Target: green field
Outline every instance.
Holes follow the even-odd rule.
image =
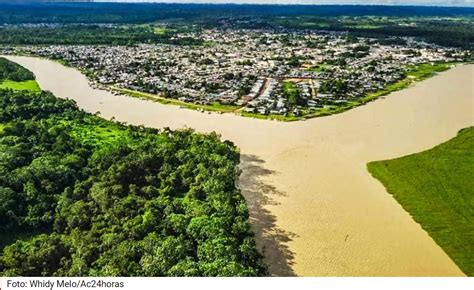
[[[456,137],[427,151],[391,160],[372,162],[367,165],[370,173],[384,184],[390,194],[398,201],[444,250],[467,276],[474,276],[474,126],[460,131]]]
[[[271,114],[265,115],[257,113],[243,112],[242,112],[238,115],[245,117],[247,117],[259,119],[266,119],[270,120],[279,121],[289,122],[302,120],[302,118],[294,115],[295,114],[290,113],[286,115],[276,114]]]
[[[0,89],[6,89],[21,90],[25,90],[33,92],[37,92],[41,91],[39,86],[35,80],[30,80],[18,82],[9,80],[4,80],[6,81],[0,82]]]
[[[63,120],[61,123],[71,128],[70,136],[82,143],[89,145],[100,147],[105,146],[111,146],[120,143],[125,143],[132,144],[132,139],[129,133],[123,129],[120,125],[112,122],[104,122],[98,123],[95,116],[85,116],[81,125],[74,122]]]

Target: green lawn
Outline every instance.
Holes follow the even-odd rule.
[[[393,196],[433,238],[453,260],[467,276],[474,276],[474,126],[460,131],[456,137],[427,151],[391,160],[372,162],[368,164],[368,170],[373,176],[381,181]]]
[[[17,82],[9,80],[5,80],[1,82],[0,83],[0,89],[6,89],[21,90],[25,90],[35,92],[41,92],[40,88],[38,84],[35,80],[31,80],[19,82]]]

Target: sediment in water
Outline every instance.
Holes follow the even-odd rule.
[[[239,185],[248,202],[259,245],[263,250],[272,275],[335,276],[463,276],[462,272],[430,237],[366,170],[366,162],[397,157],[428,149],[455,136],[458,130],[474,124],[474,65],[460,66],[404,90],[389,95],[376,101],[341,114],[298,122],[286,123],[244,118],[229,114],[203,114],[198,112],[124,96],[116,96],[108,92],[90,88],[87,79],[78,71],[49,60],[27,57],[7,56],[34,72],[41,87],[52,92],[57,96],[76,100],[80,108],[92,113],[99,112],[103,117],[137,125],[177,128],[190,127],[200,132],[215,131],[241,148],[243,173],[239,180]]]

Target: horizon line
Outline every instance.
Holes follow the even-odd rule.
[[[395,6],[404,7],[446,7],[469,8],[474,8],[474,3],[442,3],[438,4],[432,3],[304,3],[306,0],[297,0],[296,3],[272,3],[265,1],[260,2],[259,0],[238,0],[234,1],[230,0],[219,0],[215,1],[209,0],[205,0],[201,1],[197,0],[184,0],[180,1],[172,0],[168,1],[164,0],[90,0],[94,3],[123,3],[136,4],[145,3],[168,4],[199,4],[222,5],[264,5],[287,6],[388,6],[397,7]],[[80,0],[76,2],[82,2]]]
[[[177,1],[173,0],[169,1],[163,0],[115,0],[20,0],[14,1],[4,0],[0,0],[0,3],[10,4],[43,3],[56,3],[60,4],[79,3],[100,3],[123,4],[181,4],[200,5],[204,4],[209,5],[234,5],[238,6],[242,5],[257,6],[348,6],[395,7],[411,7],[456,8],[474,8],[474,3],[470,4],[465,3],[461,4],[457,4],[443,3],[439,4],[423,3],[306,3],[298,1],[297,3],[278,3],[260,2],[249,0],[251,1],[245,1],[219,0],[216,2],[209,0],[200,1],[190,0]]]

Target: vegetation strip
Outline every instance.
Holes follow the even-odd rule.
[[[34,75],[29,71],[15,63],[11,62],[4,58],[0,58],[0,89],[24,90],[36,92],[41,91],[37,83],[34,79]]]
[[[423,64],[410,67],[405,78],[395,83],[391,84],[379,91],[367,95],[359,101],[351,101],[343,105],[332,105],[321,108],[314,112],[303,112],[301,116],[297,116],[291,113],[284,115],[272,114],[264,115],[255,113],[244,112],[238,109],[242,108],[235,105],[223,105],[216,102],[211,105],[198,105],[180,101],[175,99],[162,97],[158,95],[110,86],[109,89],[116,92],[143,99],[146,99],[169,105],[177,105],[186,108],[195,110],[225,113],[234,113],[244,117],[249,117],[261,119],[268,119],[287,122],[304,120],[306,119],[336,114],[341,113],[353,108],[374,100],[380,97],[406,88],[412,84],[431,77],[437,73],[446,71],[459,63],[435,63],[433,64]],[[284,88],[288,93],[290,98],[294,99],[295,104],[297,103],[296,88],[292,82],[284,82]]]
[[[473,176],[474,172],[473,166],[474,162],[474,126],[460,131],[456,137],[427,151],[391,160],[372,162],[368,164],[368,170],[376,178],[380,180],[394,197],[430,235],[468,276],[474,276],[474,198],[473,194],[474,182]]]
[[[191,103],[183,102],[175,99],[162,97],[158,95],[154,94],[147,93],[126,89],[119,88],[111,86],[112,87],[108,87],[113,91],[121,93],[129,96],[158,102],[164,104],[171,105],[175,105],[194,110],[200,110],[214,112],[226,113],[233,112],[239,109],[239,106],[231,105],[224,105],[217,102],[210,105],[199,105]]]

